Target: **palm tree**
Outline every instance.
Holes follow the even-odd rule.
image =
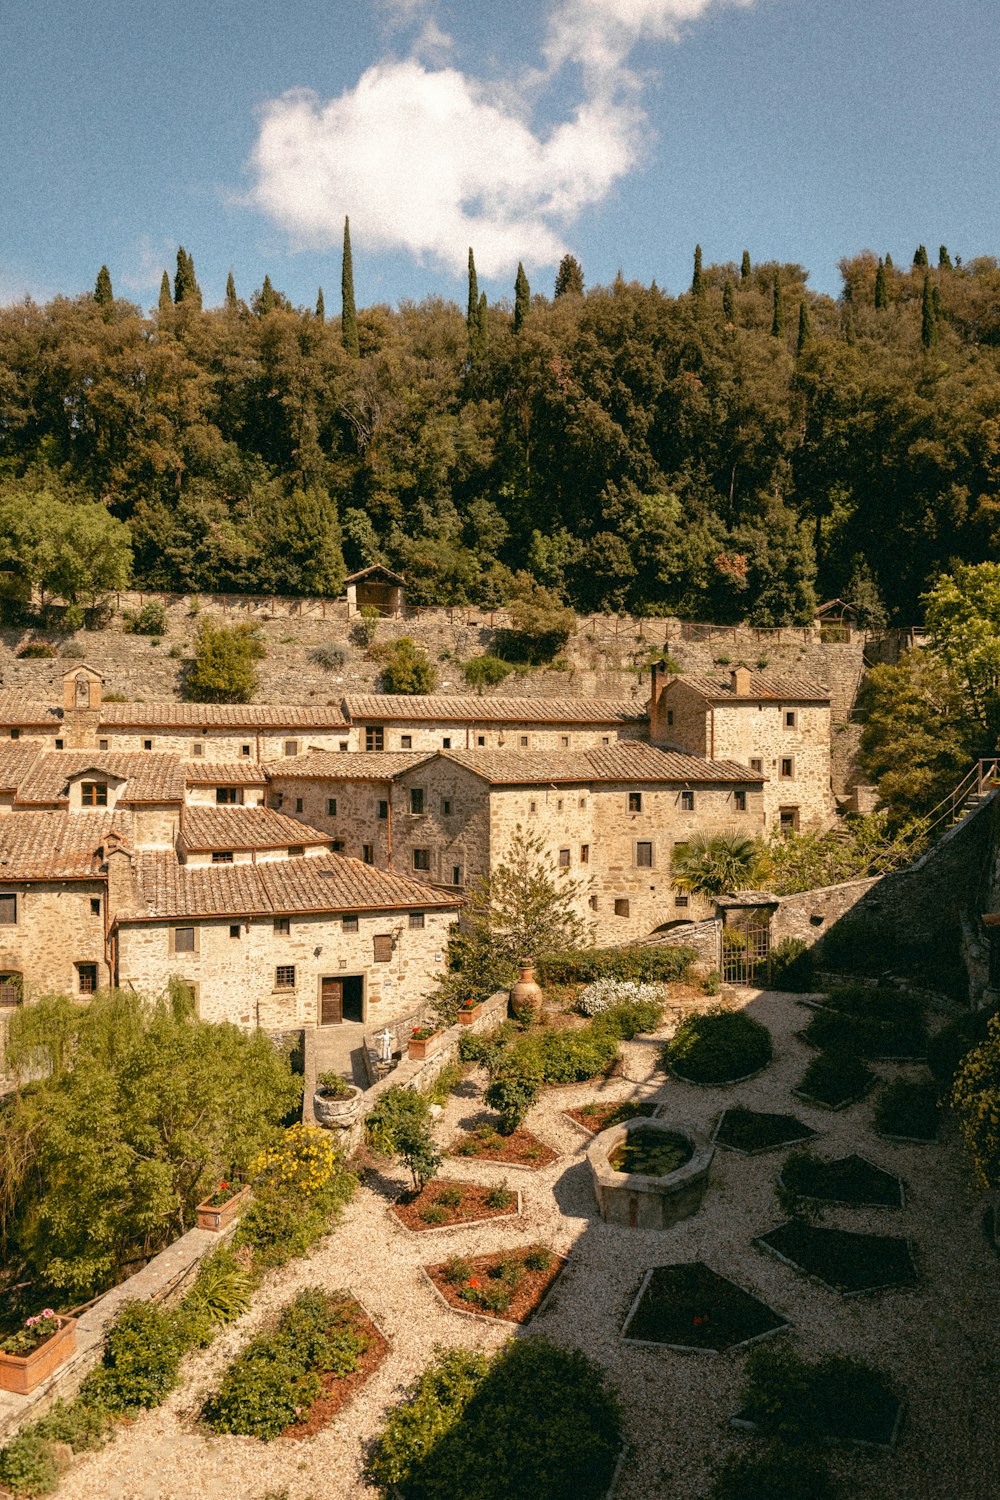
[[[754,889],[769,873],[767,853],[755,837],[736,830],[713,834],[695,834],[686,845],[675,853],[672,865],[672,881],[678,889],[693,894],[714,898],[726,892]]]

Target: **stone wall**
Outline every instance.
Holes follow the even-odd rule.
[[[105,938],[105,885],[102,879],[90,881],[58,882],[0,882],[0,894],[14,894],[17,899],[17,923],[0,926],[0,974],[21,973],[25,997],[32,998],[49,993],[80,994],[78,963],[96,964],[99,987],[110,981]]]

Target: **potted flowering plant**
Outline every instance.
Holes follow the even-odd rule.
[[[459,1024],[468,1025],[475,1021],[483,1012],[483,1003],[470,997],[460,1002],[457,1014]]]
[[[27,1319],[23,1328],[0,1342],[0,1389],[19,1394],[28,1394],[76,1350],[76,1319],[58,1315],[52,1308],[44,1308],[42,1312]]]
[[[432,1055],[436,1049],[438,1040],[441,1035],[440,1030],[432,1024],[426,1023],[412,1029],[408,1042],[408,1055],[411,1060],[422,1060]]]
[[[197,1228],[213,1231],[219,1231],[227,1226],[242,1208],[250,1194],[250,1186],[229,1180],[220,1180],[213,1191],[196,1206]]]
[[[328,1127],[346,1127],[353,1123],[358,1113],[361,1090],[335,1072],[324,1072],[317,1076],[317,1087],[313,1096],[313,1113],[318,1124]]]

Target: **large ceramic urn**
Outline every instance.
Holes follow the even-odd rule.
[[[543,1003],[543,992],[535,980],[533,962],[529,960],[520,960],[519,964],[520,978],[510,991],[510,1004],[513,1015],[520,1021],[529,1023],[538,1017]]]

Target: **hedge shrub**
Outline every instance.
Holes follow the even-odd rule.
[[[840,1493],[825,1462],[820,1458],[799,1450],[776,1446],[766,1452],[743,1456],[737,1454],[725,1464],[711,1492],[711,1500],[836,1500]]]
[[[723,1084],[757,1071],[769,1064],[773,1056],[773,1044],[768,1028],[745,1013],[715,1009],[686,1018],[664,1050],[665,1060],[680,1078],[703,1084]]]
[[[809,993],[815,988],[816,963],[812,951],[802,939],[789,938],[772,948],[770,954],[770,987],[775,990],[796,993]]]
[[[611,979],[666,983],[684,980],[692,964],[699,960],[695,949],[684,947],[651,946],[647,947],[624,947],[597,948],[543,956],[536,964],[537,979],[542,986],[579,983],[588,984],[600,979]]]

